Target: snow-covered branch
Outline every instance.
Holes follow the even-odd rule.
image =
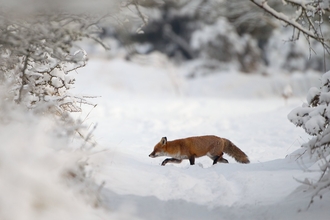
[[[299,31],[295,38],[294,35],[292,40],[299,38],[299,32],[303,33],[309,42],[309,37],[321,43],[327,52],[330,53],[330,44],[329,40],[324,36],[321,25],[323,22],[323,16],[326,11],[330,11],[330,7],[329,4],[323,4],[322,5],[323,1],[319,1],[311,0],[307,1],[293,0],[283,0],[283,4],[290,4],[299,9],[296,11],[297,16],[290,16],[276,10],[268,4],[267,0],[249,0],[253,3],[277,19],[283,22],[287,25],[289,25]]]
[[[27,15],[23,17],[24,18],[8,15],[3,11],[3,18],[0,22],[0,54],[2,58],[0,62],[0,69],[3,74],[3,84],[12,84],[9,89],[8,96],[14,96],[8,98],[13,100],[30,108],[34,108],[38,105],[42,104],[46,104],[48,110],[52,105],[56,112],[63,111],[81,111],[77,104],[82,100],[76,100],[75,96],[71,96],[67,92],[76,81],[69,73],[85,66],[87,61],[87,56],[86,52],[76,45],[76,42],[88,38],[95,41],[105,47],[107,46],[102,43],[98,36],[101,30],[98,26],[99,21],[104,17],[100,16],[81,14],[77,15],[62,12],[60,13],[54,13],[50,12],[36,15]]]

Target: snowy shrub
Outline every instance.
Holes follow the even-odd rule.
[[[256,42],[250,35],[246,34],[243,36],[239,36],[232,24],[228,22],[227,18],[221,16],[214,24],[205,26],[199,30],[197,30],[192,34],[190,43],[192,48],[203,58],[207,60],[211,59],[223,62],[224,63],[237,63],[241,71],[246,72],[253,72],[258,70],[260,66],[261,52]]]
[[[322,85],[320,89],[313,87],[309,90],[307,97],[307,103],[304,103],[302,107],[295,108],[288,116],[289,120],[297,126],[304,128],[307,133],[315,137],[311,141],[317,143],[312,145],[308,145],[309,147],[316,148],[329,145],[330,141],[330,137],[328,136],[330,129],[328,126],[330,117],[330,110],[329,106],[330,100],[330,71],[322,75],[321,83]]]
[[[206,26],[200,29],[195,31],[192,35],[190,43],[192,48],[196,51],[200,51],[200,55],[205,58],[211,58],[216,59],[222,61],[229,61],[233,60],[237,53],[239,53],[243,50],[243,46],[239,38],[240,38],[233,27],[226,18],[219,18],[214,24]]]
[[[88,104],[85,98],[68,93],[75,81],[73,74],[76,69],[85,66],[87,59],[86,53],[74,43],[84,38],[94,38],[98,31],[95,20],[86,15],[76,16],[72,14],[35,14],[21,17],[5,15],[0,21],[0,95],[0,139],[1,143],[0,152],[0,192],[2,196],[0,200],[0,205],[3,209],[0,213],[0,219],[90,219],[96,215],[93,207],[101,206],[97,185],[91,177],[91,166],[87,164],[88,150],[95,145],[90,139],[90,133],[80,120],[76,119],[68,113],[81,111],[81,104]]]
[[[235,67],[244,72],[253,72],[259,69],[263,62],[259,45],[259,37],[266,38],[270,37],[268,29],[272,29],[265,25],[266,22],[260,22],[260,18],[263,13],[258,12],[252,3],[238,0],[232,1],[216,0],[218,1],[188,0],[179,0],[175,1],[165,1],[161,4],[148,5],[140,4],[141,7],[133,6],[134,0],[128,5],[133,11],[140,7],[142,18],[146,16],[148,21],[142,25],[141,32],[136,33],[134,28],[130,30],[135,31],[123,36],[111,34],[114,37],[119,38],[122,43],[130,46],[132,49],[126,58],[129,59],[137,53],[149,53],[153,51],[160,51],[170,57],[174,57],[175,62],[181,61],[192,60],[199,62],[198,59],[205,61],[205,69],[211,71],[218,68]],[[138,45],[144,45],[145,50],[140,50]],[[220,66],[213,63],[221,61]],[[258,38],[251,32],[258,33]],[[250,27],[244,29],[243,27],[247,27],[248,22]],[[267,27],[267,31],[263,28]]]
[[[73,138],[71,134],[72,130],[84,130],[83,126],[72,119],[66,119],[64,123],[56,119],[49,114],[45,115],[36,114],[31,111],[26,111],[25,107],[1,99],[0,104],[0,139],[1,143],[0,150],[0,204],[1,208],[0,219],[14,220],[27,219],[35,220],[40,219],[98,219],[97,216],[101,218],[103,211],[94,208],[100,205],[99,188],[92,176],[92,164],[88,164],[89,153],[80,147],[85,142],[81,139],[72,142]],[[74,151],[70,146],[75,147]]]
[[[282,7],[276,7],[269,5],[267,0],[249,0],[254,4],[259,7],[272,16],[288,25],[292,26],[294,29],[291,40],[298,40],[301,34],[305,36],[307,41],[311,42],[308,40],[313,39],[321,43],[326,50],[330,49],[327,41],[328,37],[326,33],[329,29],[328,30],[329,11],[330,5],[328,0],[311,0],[307,1],[301,0],[290,1],[292,0],[282,1]],[[291,12],[295,12],[294,14]]]
[[[84,39],[90,39],[106,47],[98,38],[101,29],[98,25],[102,15],[95,13],[83,13],[77,14],[57,8],[53,10],[47,10],[47,3],[43,11],[35,11],[33,6],[30,11],[19,10],[14,13],[6,7],[1,7],[0,31],[0,178],[1,207],[0,219],[91,219],[106,218],[95,207],[102,206],[100,199],[99,192],[103,185],[97,184],[93,178],[93,167],[90,163],[90,149],[94,147],[95,143],[92,139],[92,129],[88,129],[80,120],[75,118],[71,112],[81,112],[81,104],[90,104],[85,97],[74,95],[69,92],[75,82],[74,71],[86,65],[87,59],[86,52],[80,47],[78,42]],[[33,5],[33,1],[28,2]]]
[[[319,196],[321,198],[325,191],[330,189],[330,129],[329,125],[330,121],[330,71],[329,71],[323,75],[321,79],[321,88],[316,88],[314,87],[309,90],[307,97],[307,103],[305,103],[300,107],[294,109],[288,114],[288,119],[297,126],[302,127],[309,135],[314,136],[308,142],[302,145],[310,155],[318,160],[320,175],[319,179],[315,182],[309,181],[306,183],[311,186],[313,193],[312,199],[310,205],[313,201],[314,197]]]
[[[60,114],[64,111],[74,112],[81,111],[79,104],[87,102],[84,97],[72,96],[68,91],[76,81],[72,75],[73,71],[86,65],[87,57],[85,52],[74,43],[85,38],[91,38],[99,42],[97,38],[98,29],[96,20],[97,19],[83,14],[77,15],[57,13],[59,14],[46,14],[42,14],[19,17],[7,16],[0,20],[0,53],[1,59],[0,63],[1,77],[1,83],[9,86],[10,88],[7,92],[7,98],[14,100],[19,104],[23,104],[30,109],[42,106],[47,106],[47,109]]]

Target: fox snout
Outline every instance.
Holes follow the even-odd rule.
[[[157,157],[155,155],[155,152],[152,152],[149,156],[149,157],[153,158]]]

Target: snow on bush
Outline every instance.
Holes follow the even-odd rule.
[[[228,65],[228,63],[233,63],[237,66],[239,66],[241,71],[246,72],[252,72],[257,70],[260,66],[259,62],[261,55],[260,49],[258,47],[256,41],[250,35],[246,34],[243,36],[239,36],[235,29],[229,22],[226,17],[221,17],[213,24],[207,25],[200,29],[195,31],[192,35],[190,43],[192,48],[200,53],[200,56],[206,60],[213,59],[213,60],[222,61],[221,66]]]
[[[10,15],[4,12],[4,17],[0,22],[0,43],[1,41],[0,54],[1,58],[0,65],[0,70],[4,73],[1,77],[1,83],[9,85],[10,89],[6,92],[7,98],[15,100],[18,104],[23,104],[29,108],[33,108],[37,107],[39,103],[49,103],[49,110],[61,114],[65,111],[75,112],[80,111],[80,103],[88,103],[83,97],[79,97],[68,93],[75,81],[72,75],[76,69],[80,68],[86,65],[87,59],[86,53],[76,43],[83,39],[92,39],[102,44],[97,38],[97,34],[100,33],[100,28],[96,25],[99,18],[84,14],[53,13],[39,13],[36,15],[28,15],[21,17]]]
[[[325,144],[330,143],[330,138],[324,137],[330,130],[328,127],[330,115],[330,110],[329,106],[330,100],[330,71],[322,75],[321,83],[322,85],[320,89],[313,87],[310,89],[307,95],[307,103],[305,103],[300,107],[295,108],[288,116],[289,120],[296,125],[304,128],[307,133],[313,136],[317,136],[312,140],[317,139],[318,144],[317,148]]]
[[[206,58],[215,58],[221,61],[230,61],[235,54],[242,51],[243,46],[240,42],[238,34],[236,33],[234,29],[229,23],[226,18],[219,18],[218,21],[211,25],[206,26],[201,29],[194,32],[191,38],[191,47],[195,50],[201,50],[201,57]],[[233,44],[234,41],[237,44]]]
[[[269,39],[269,42],[265,51],[267,62],[274,68],[278,68],[285,69],[291,72],[295,70],[303,71],[307,69],[313,69],[320,72],[324,72],[328,63],[330,51],[329,38],[329,0],[310,0],[306,1],[302,0],[286,1],[282,1],[283,7],[279,0],[277,4],[274,4],[275,1],[261,0],[249,0],[253,3],[285,25],[280,32],[276,30]],[[293,29],[286,29],[287,26],[291,26]],[[285,42],[289,46],[282,46]],[[293,44],[288,42],[293,42]]]
[[[105,46],[98,38],[100,29],[98,23],[100,16],[88,14],[76,14],[56,11],[31,14],[26,14],[19,16],[7,13],[5,9],[1,9],[2,15],[0,22],[0,138],[1,145],[0,150],[0,219],[95,219],[102,218],[103,209],[94,209],[101,206],[99,191],[103,185],[96,184],[92,177],[93,166],[89,164],[89,150],[96,144],[91,141],[91,131],[84,127],[81,121],[69,113],[81,111],[81,104],[89,104],[84,97],[73,95],[69,91],[75,82],[74,71],[86,65],[87,56],[84,50],[79,47],[77,42],[83,39],[91,39]]]
[[[309,135],[314,136],[308,142],[302,145],[313,158],[316,158],[318,165],[318,170],[320,173],[319,179],[315,181],[311,180],[303,182],[309,185],[313,192],[310,204],[313,202],[314,197],[319,196],[321,199],[326,189],[330,189],[330,129],[329,125],[330,121],[330,71],[329,71],[323,75],[321,79],[321,86],[319,89],[314,87],[309,90],[307,97],[307,103],[305,103],[300,107],[294,109],[288,114],[288,119],[297,126],[302,127]]]
[[[33,220],[42,219],[98,219],[103,213],[102,209],[95,209],[95,207],[100,205],[98,193],[98,186],[94,182],[89,170],[92,170],[87,163],[88,154],[81,149],[79,141],[73,142],[76,147],[75,151],[71,148],[73,136],[70,131],[79,129],[80,125],[73,123],[60,123],[51,115],[41,115],[31,111],[27,111],[24,107],[2,100],[0,103],[0,139],[1,143],[0,150],[0,204],[1,208],[0,219],[12,220],[29,219]]]

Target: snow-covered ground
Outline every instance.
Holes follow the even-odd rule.
[[[91,101],[99,105],[93,109],[86,107],[79,117],[84,118],[87,125],[98,124],[93,136],[99,145],[91,157],[97,166],[94,176],[100,185],[105,180],[105,185],[101,192],[104,204],[110,209],[110,218],[115,219],[302,219],[327,219],[330,215],[329,196],[324,196],[322,200],[316,199],[311,207],[306,211],[311,195],[303,192],[304,188],[296,179],[303,180],[307,177],[316,177],[317,173],[303,171],[313,165],[307,160],[298,159],[300,145],[310,138],[301,128],[297,128],[287,120],[287,115],[295,107],[302,104],[308,88],[319,83],[320,75],[308,74],[303,77],[297,74],[292,76],[278,75],[264,76],[256,75],[248,76],[237,73],[223,73],[188,79],[184,77],[186,69],[175,67],[164,59],[155,57],[147,60],[148,66],[138,62],[130,63],[120,59],[106,60],[92,59],[86,67],[78,71],[76,87],[72,92],[81,94],[101,96]],[[229,164],[218,164],[212,167],[212,162],[208,157],[197,158],[195,166],[190,166],[187,160],[179,164],[159,165],[165,158],[152,159],[148,157],[154,146],[165,135],[169,140],[205,134],[211,134],[230,139],[249,156],[251,164],[239,164],[227,155],[223,156],[229,160]],[[296,97],[285,102],[281,95],[283,88],[290,84]]]

